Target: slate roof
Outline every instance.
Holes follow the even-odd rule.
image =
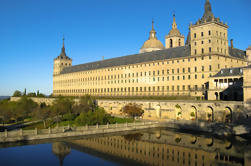
[[[233,48],[229,47],[229,55],[236,58],[244,59],[245,55],[246,57],[246,52],[242,50],[235,48],[231,49]]]
[[[127,65],[153,61],[169,59],[176,58],[186,57],[190,56],[191,49],[189,45],[185,45],[185,46],[178,47],[155,51],[143,53],[131,55],[119,57],[105,60],[87,63],[73,66],[65,68],[61,71],[61,74],[70,73],[74,72],[91,70],[109,67]],[[233,48],[232,50],[229,46],[229,52],[230,56],[238,58],[244,59],[245,53],[246,52],[241,50]]]
[[[229,68],[221,69],[218,73],[211,77],[221,77],[236,76],[242,76],[243,74],[243,67],[239,67],[237,68]]]
[[[82,71],[97,69],[115,66],[119,66],[133,64],[145,62],[161,60],[168,59],[183,57],[187,57],[190,56],[190,46],[181,46],[183,47],[179,47],[161,50],[143,53],[125,56],[110,59],[99,61],[83,64],[73,66],[65,68],[62,70],[61,74]]]

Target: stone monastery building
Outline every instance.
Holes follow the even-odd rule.
[[[64,42],[60,55],[54,59],[53,86],[53,95],[72,96],[81,96],[87,94],[95,96],[192,96],[212,100],[217,100],[224,99],[229,100],[231,95],[231,99],[238,100],[243,100],[243,89],[235,91],[227,91],[230,87],[235,90],[237,85],[242,88],[243,76],[243,67],[248,66],[251,59],[251,47],[244,51],[233,47],[233,43],[231,40],[231,46],[228,45],[228,25],[224,23],[218,18],[214,16],[209,0],[206,0],[204,8],[205,8],[203,17],[194,24],[190,24],[186,43],[183,36],[178,29],[174,14],[171,31],[165,37],[165,47],[157,38],[153,23],[148,39],[141,48],[138,54],[125,56],[104,60],[72,66],[72,59],[66,55],[65,51]]]

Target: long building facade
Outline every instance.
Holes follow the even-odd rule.
[[[139,54],[125,56],[72,66],[72,59],[66,55],[64,44],[60,55],[54,59],[53,86],[53,95],[72,96],[82,96],[87,94],[95,96],[191,96],[208,99],[208,94],[210,87],[210,79],[223,69],[241,67],[247,66],[251,59],[251,55],[250,51],[245,51],[234,48],[232,41],[229,47],[228,32],[228,25],[224,23],[212,13],[212,8],[209,0],[206,0],[204,13],[203,17],[194,24],[190,24],[189,31],[186,42],[184,40],[184,35],[181,34],[176,23],[175,14],[173,17],[173,22],[171,30],[165,38],[165,47],[157,38],[153,22],[152,25],[152,30],[150,31],[149,38],[142,46]],[[216,96],[212,94],[214,101]]]

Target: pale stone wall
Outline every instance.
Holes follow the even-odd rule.
[[[180,47],[178,46],[183,46],[185,45],[184,40],[184,36],[166,36],[165,41],[165,47],[166,49],[171,48]],[[171,41],[169,40],[172,40],[172,47],[170,47],[170,43]]]
[[[53,74],[55,75],[60,74],[60,73],[63,69],[63,68],[67,67],[72,66],[72,60],[68,59],[55,59],[54,62]]]
[[[243,71],[243,79],[244,81],[243,86],[244,100],[245,106],[247,110],[251,111],[251,67],[247,68],[244,68]],[[251,117],[251,114],[250,115]]]
[[[232,67],[238,67],[247,65],[247,61],[229,56],[215,55],[208,56],[203,56],[189,57],[181,58],[177,58],[159,61],[155,61],[129,65],[125,66],[116,66],[108,68],[104,68],[95,70],[83,71],[58,75],[54,75],[53,82],[53,95],[74,96],[81,96],[87,94],[95,96],[170,96],[174,95],[187,96],[197,96],[202,97],[205,89],[205,84],[209,81],[209,77],[215,74],[223,68]]]
[[[201,101],[157,101],[123,100],[98,100],[98,105],[104,108],[108,113],[118,115],[123,115],[121,109],[126,105],[130,103],[134,103],[140,106],[144,111],[142,118],[152,120],[164,121],[168,119],[187,120],[197,120],[195,119],[201,120],[221,122],[233,122],[241,120],[245,118],[247,114],[243,108],[243,102],[213,102],[207,101],[209,102]]]
[[[115,115],[123,115],[121,111],[124,106],[130,103],[134,103],[140,106],[144,110],[143,119],[153,120],[164,121],[168,119],[185,120],[197,120],[195,119],[201,120],[222,122],[231,121],[233,122],[241,120],[246,117],[249,112],[243,108],[243,102],[238,102],[230,101],[232,102],[220,101],[216,102],[212,101],[188,101],[176,100],[172,101],[144,100],[102,100],[98,99],[97,102],[98,106],[103,107],[107,113]],[[41,98],[31,97],[31,99],[39,104],[43,102],[47,104],[47,105],[51,105],[56,98]],[[21,97],[11,97],[10,101],[18,101]],[[75,99],[75,103],[79,101],[78,99]]]
[[[213,22],[209,22],[211,23],[207,23],[192,25],[190,26],[191,36],[191,56],[198,55],[216,54],[223,55],[229,55],[228,48],[228,27],[225,25],[219,23]],[[204,53],[202,53],[202,49],[204,49]],[[209,48],[211,48],[211,52],[210,53]]]

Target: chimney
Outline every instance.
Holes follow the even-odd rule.
[[[233,43],[233,39],[231,39],[231,49],[233,49],[234,48]]]

